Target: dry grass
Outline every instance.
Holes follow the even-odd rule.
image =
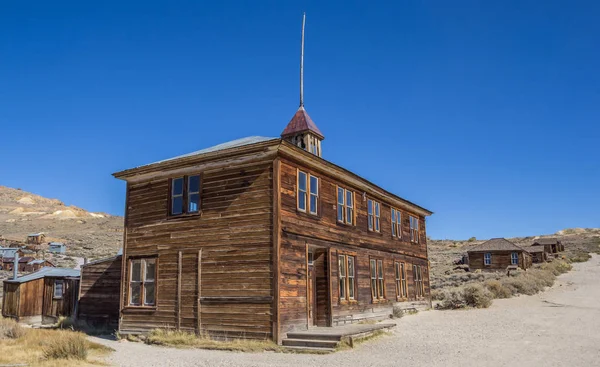
[[[212,339],[207,336],[197,336],[196,334],[168,329],[155,329],[149,333],[145,340],[146,344],[169,346],[183,348],[194,348],[248,352],[277,351],[282,351],[282,348],[270,340],[256,340],[236,339],[221,341]]]
[[[509,298],[517,294],[533,295],[553,285],[557,276],[567,272],[573,268],[568,262],[561,260],[556,260],[551,263],[545,263],[527,271],[518,272],[514,275],[510,276],[505,276],[498,275],[498,279],[489,279],[482,283],[472,283],[464,286],[447,289],[441,292],[437,292],[435,296],[442,301],[437,307],[440,309],[455,309],[469,307],[486,308],[491,305],[493,299],[500,298]]]
[[[13,320],[5,318],[0,318],[0,339],[17,339],[25,335],[26,331],[25,329]]]
[[[102,365],[104,364],[92,359],[103,356],[110,352],[110,349],[101,345],[87,341],[84,334],[69,331],[45,329],[32,329],[20,327],[12,320],[0,319],[0,323],[4,329],[9,328],[20,329],[18,337],[0,339],[0,365],[8,365],[23,364],[31,366],[58,367],[70,367],[81,366]]]

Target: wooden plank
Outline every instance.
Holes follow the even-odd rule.
[[[180,330],[181,326],[181,298],[182,276],[182,251],[179,251],[178,256],[178,265],[177,286],[177,330]]]
[[[279,325],[280,321],[279,314],[279,294],[280,272],[279,267],[280,261],[280,252],[281,230],[280,232],[281,214],[280,189],[281,185],[280,166],[281,164],[278,158],[273,163],[273,181],[272,185],[273,197],[273,216],[272,223],[273,231],[272,235],[273,239],[273,280],[272,284],[273,292],[273,314],[272,331],[273,337],[278,344],[281,344],[282,338],[280,334]]]
[[[201,248],[198,252],[197,269],[197,286],[198,290],[197,299],[197,313],[196,317],[197,321],[197,334],[200,335],[201,333],[201,316],[202,312],[201,305],[201,297],[202,283],[201,278],[202,280],[201,272],[202,254],[202,250]]]

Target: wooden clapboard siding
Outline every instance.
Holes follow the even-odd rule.
[[[19,290],[19,284],[3,282],[3,293],[2,316],[4,317],[8,317],[19,318],[19,299],[20,295]]]
[[[60,316],[69,317],[74,316],[74,313],[78,299],[79,287],[79,279],[71,278],[66,278],[44,277],[43,293],[42,316],[44,323],[51,323],[56,321]],[[63,280],[63,298],[54,298],[54,284],[56,280]]]
[[[220,164],[217,159],[186,174],[201,174],[201,214],[192,216],[168,217],[169,195],[169,178],[181,176],[176,173],[128,183],[125,253],[127,268],[129,258],[157,256],[157,302],[154,308],[131,308],[127,306],[128,277],[129,269],[125,269],[123,284],[123,302],[119,329],[123,332],[147,332],[152,329],[166,327],[205,333],[219,337],[271,338],[273,334],[273,180],[273,157],[263,157],[259,161],[249,156],[239,158],[234,165]],[[198,250],[202,250],[200,262]]]
[[[106,327],[110,329],[115,329],[118,327],[119,305],[119,296],[121,277],[121,266],[122,260],[120,255],[112,258],[84,265],[81,269],[81,275],[79,297],[78,318],[96,327]]]
[[[532,266],[532,259],[529,253],[523,251],[506,251],[492,250],[494,251],[474,252],[468,252],[469,260],[469,268],[473,270],[479,269],[484,270],[506,270],[511,264],[511,252],[517,252],[519,260],[518,267],[526,269]],[[486,252],[491,254],[491,265],[485,265],[484,257]]]
[[[281,245],[279,286],[280,290],[280,332],[283,334],[293,330],[308,328],[306,249],[308,245],[332,250],[329,258],[330,278],[331,315],[324,313],[333,325],[346,319],[352,319],[374,317],[384,317],[391,312],[393,304],[399,301],[428,301],[430,292],[427,253],[425,219],[422,215],[396,207],[402,214],[402,240],[392,237],[391,226],[391,205],[380,198],[375,199],[381,204],[380,220],[381,226],[380,233],[368,231],[367,201],[363,199],[363,191],[336,177],[331,176],[327,170],[320,170],[289,159],[281,158],[280,176],[281,226]],[[298,169],[319,178],[319,198],[318,215],[314,216],[298,212],[296,192]],[[355,256],[356,266],[355,282],[357,283],[355,301],[340,301],[337,257],[339,253],[350,253]],[[354,192],[355,225],[350,226],[337,223],[337,185]],[[370,257],[383,259],[385,288],[385,300],[372,300],[370,284]],[[405,262],[409,297],[401,300],[396,293],[394,261]],[[422,275],[425,291],[425,297],[417,298],[413,274],[413,265],[422,265]],[[410,243],[410,231],[409,214],[419,218],[419,244]],[[323,285],[319,283],[316,290],[326,291]],[[318,324],[323,325],[325,320],[317,320]]]
[[[42,297],[39,296],[43,293],[44,280],[42,279],[32,280],[32,281],[20,284],[19,291],[20,295],[19,304],[19,317],[23,317],[36,316],[41,315],[42,307]]]

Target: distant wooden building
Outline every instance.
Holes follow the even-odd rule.
[[[542,263],[548,261],[548,254],[543,246],[529,246],[531,247],[526,247],[525,250],[531,254],[533,264],[534,263]]]
[[[29,256],[25,256],[23,257],[19,257],[18,260],[18,272],[28,272],[30,271],[28,265],[28,263],[36,259],[34,258]],[[14,268],[15,259],[14,258],[3,258],[2,260],[2,264],[3,270],[12,271]]]
[[[480,270],[505,270],[510,266],[518,266],[519,268],[526,269],[532,266],[532,259],[531,254],[524,249],[503,238],[493,238],[468,250],[469,264],[469,268],[472,270],[482,269]]]
[[[45,233],[41,232],[40,233],[36,233],[28,234],[27,237],[27,244],[31,244],[34,245],[39,244],[37,245],[44,243],[45,237]]]
[[[56,322],[60,316],[71,317],[76,307],[79,285],[80,270],[47,267],[33,273],[14,279],[4,280],[3,290],[4,294],[2,308],[2,317],[10,317],[24,322],[50,324]]]
[[[120,295],[122,260],[120,253],[117,256],[88,263],[81,266],[81,277],[79,295],[79,304],[77,318],[94,327],[99,328],[104,328],[116,330],[118,326],[120,306],[119,308]]]
[[[48,245],[48,252],[54,253],[57,254],[62,254],[66,253],[66,246],[64,243],[56,242],[50,242]]]
[[[55,267],[55,265],[49,261],[48,260],[40,259],[36,259],[29,261],[26,265],[23,272],[34,272],[39,270],[44,267]]]
[[[544,247],[546,252],[550,254],[556,254],[560,252],[564,251],[564,246],[561,241],[556,238],[542,238],[535,240],[535,242],[531,245],[533,246],[537,246]]]

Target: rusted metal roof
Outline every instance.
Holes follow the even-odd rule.
[[[282,137],[286,137],[292,135],[303,132],[311,132],[318,136],[320,139],[324,139],[324,136],[315,124],[307,113],[302,105],[297,111],[281,134]]]
[[[504,238],[493,238],[483,243],[468,250],[468,252],[474,252],[495,251],[525,251],[524,249],[509,241]]]

